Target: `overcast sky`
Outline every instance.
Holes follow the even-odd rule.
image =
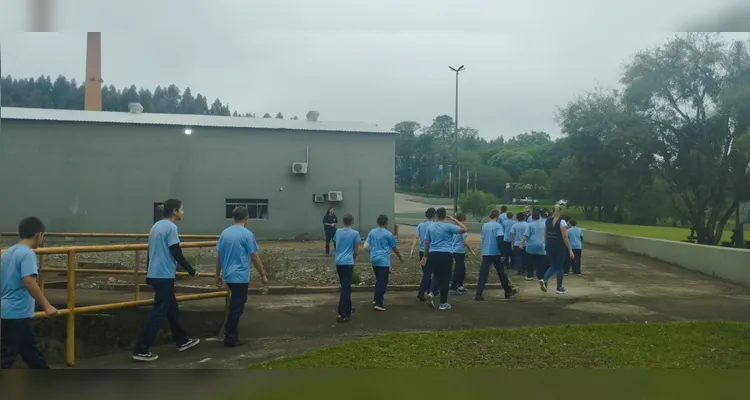
[[[544,130],[555,136],[560,132],[554,121],[556,108],[595,86],[616,86],[623,66],[637,51],[663,43],[693,17],[710,19],[721,5],[737,3],[731,0],[629,0],[616,4],[610,0],[399,0],[284,0],[262,1],[240,0],[162,0],[117,2],[94,0],[55,1],[54,28],[63,33],[20,33],[27,28],[28,0],[1,0],[0,5],[0,42],[2,58],[0,73],[21,77],[62,74],[83,81],[85,70],[85,31],[102,31],[102,76],[106,84],[152,88],[172,83],[229,103],[232,109],[259,114],[281,112],[287,117],[318,109],[321,120],[363,121],[389,127],[402,120],[414,120],[427,125],[438,114],[453,115],[455,77],[447,65],[466,65],[460,79],[460,124],[478,128],[483,137],[510,136],[530,130]],[[726,34],[728,39],[749,35]]]

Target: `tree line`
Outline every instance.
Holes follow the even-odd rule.
[[[520,192],[506,193],[506,182],[521,183],[522,192],[551,199],[563,198],[584,210],[588,218],[600,221],[633,223],[646,225],[669,224],[694,228],[699,244],[718,244],[740,202],[750,200],[750,40],[726,42],[713,33],[689,33],[676,36],[664,45],[639,52],[624,66],[619,87],[594,89],[577,97],[558,109],[557,121],[562,131],[561,139],[553,140],[544,132],[523,133],[506,140],[501,137],[489,141],[479,138],[476,130],[466,127],[460,128],[458,165],[461,169],[477,171],[477,189],[507,198]],[[439,116],[427,127],[411,120],[397,124],[396,181],[399,186],[417,188],[424,192],[445,194],[448,186],[445,178],[435,181],[433,169],[453,164],[453,120],[448,116]]]
[[[138,88],[134,85],[119,90],[115,85],[102,85],[102,111],[128,111],[130,103],[140,103],[143,107],[143,112],[150,113],[183,114],[216,115],[255,118],[256,114],[249,112],[240,113],[217,98],[209,105],[208,98],[200,93],[194,94],[189,86],[182,90],[174,84],[163,86],[157,86],[153,91],[147,88]],[[69,79],[61,74],[53,81],[50,76],[41,76],[37,78],[15,78],[9,75],[0,78],[1,97],[0,107],[15,107],[84,110],[85,84],[79,84],[75,78]],[[275,118],[284,119],[284,114],[277,112]],[[262,118],[274,118],[270,113],[265,113]],[[290,119],[299,119],[295,116]]]

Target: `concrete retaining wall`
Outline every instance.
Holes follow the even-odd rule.
[[[584,230],[584,244],[590,244],[633,253],[645,256],[679,266],[683,268],[719,278],[735,283],[750,287],[750,250],[712,246],[640,237],[624,236],[587,230]]]

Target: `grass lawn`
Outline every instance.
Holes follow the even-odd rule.
[[[582,210],[575,208],[566,208],[564,212],[573,218],[576,219],[580,228],[628,236],[634,236],[677,241],[686,240],[690,233],[690,229],[682,227],[649,226],[610,223],[587,220],[584,215]],[[424,213],[397,213],[396,217],[415,219],[424,219]],[[721,241],[729,241],[732,235],[731,228],[725,230]],[[511,205],[509,211],[515,213],[522,212],[525,206]],[[750,238],[750,227],[746,227],[745,232],[745,239]],[[552,205],[540,205],[552,210]],[[469,222],[476,222],[476,221],[469,216]],[[482,222],[486,222],[485,218]]]
[[[250,368],[257,369],[277,369],[336,368],[348,369],[391,368],[467,368],[484,367],[507,368],[668,368],[688,369],[701,368],[721,369],[750,368],[750,325],[736,322],[711,321],[701,322],[638,324],[618,324],[471,330],[441,332],[385,334],[374,338],[325,349],[294,357],[268,362]]]

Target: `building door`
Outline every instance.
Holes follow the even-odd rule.
[[[162,219],[163,219],[163,209],[164,203],[162,202],[156,202],[158,203],[154,203],[153,214],[153,223],[155,223]]]

